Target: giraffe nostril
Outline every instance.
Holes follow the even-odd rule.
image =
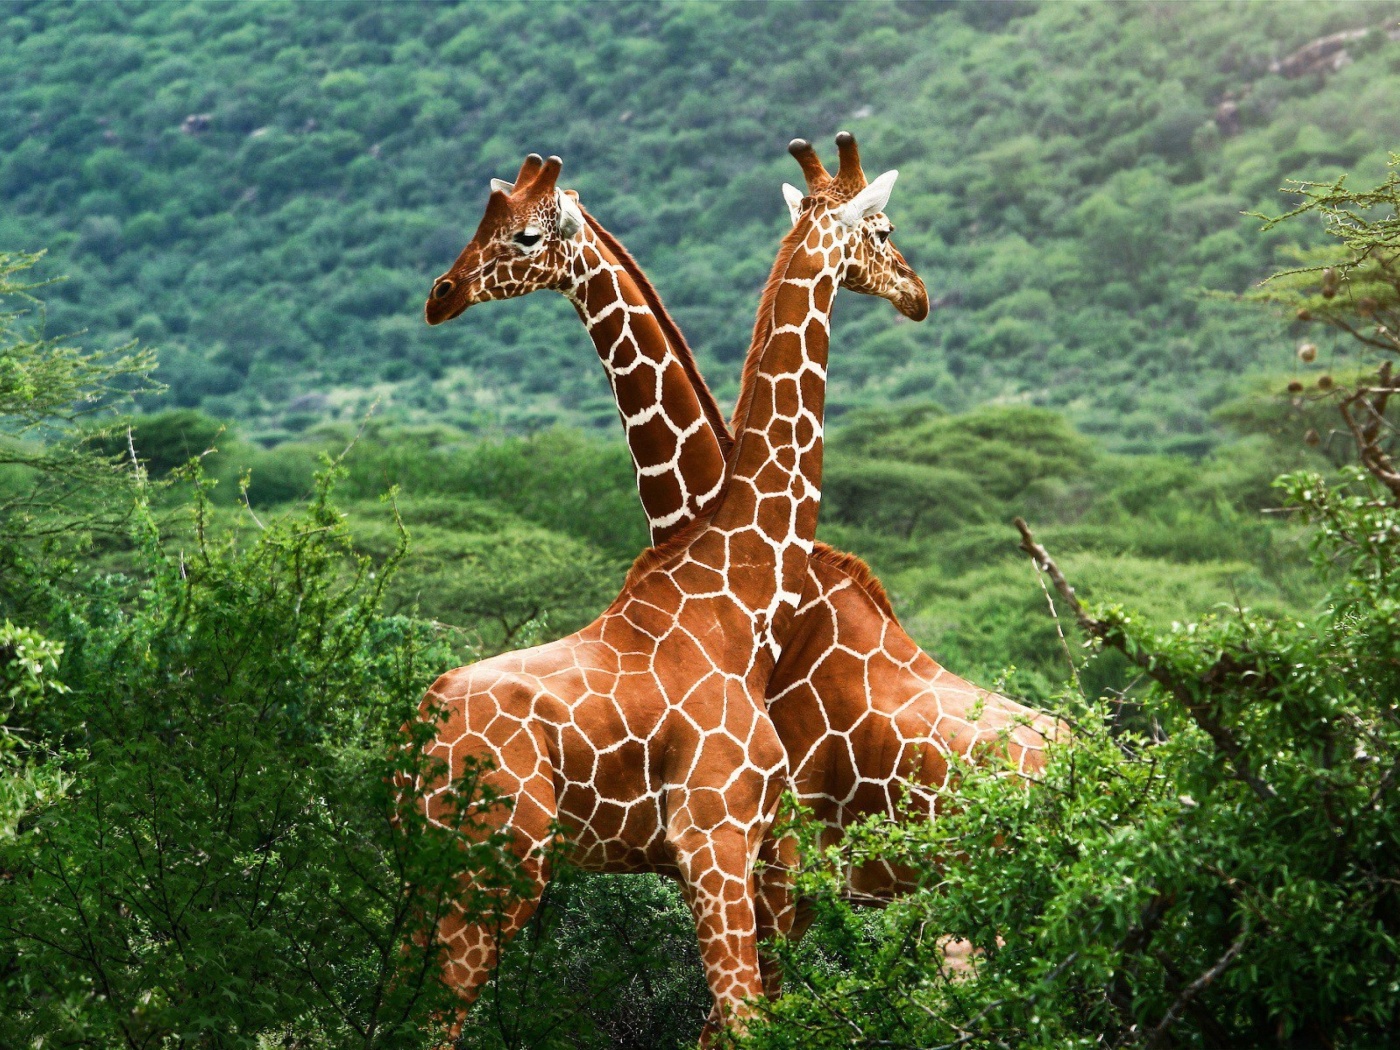
[[[432,293],[433,299],[441,299],[450,293],[454,286],[453,282],[443,278],[434,288]]]

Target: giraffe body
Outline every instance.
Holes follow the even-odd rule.
[[[811,199],[786,239],[762,299],[736,418],[742,427],[712,511],[639,558],[616,601],[592,626],[557,642],[448,673],[431,688],[422,713],[446,712],[433,748],[455,778],[467,758],[489,758],[497,767],[487,781],[516,800],[509,823],[540,887],[550,876],[538,854],[556,817],[564,826],[578,861],[599,871],[657,870],[678,877],[693,914],[717,1021],[742,1016],[762,989],[756,938],[777,916],[754,881],[754,864],[788,777],[785,755],[763,697],[800,601],[818,511],[829,314],[838,286],[888,297],[903,313],[920,318],[928,312],[924,286],[887,242],[889,222],[880,214],[894,174],[849,199]],[[556,244],[545,232],[579,233],[582,217],[554,187],[560,163],[531,157],[507,195],[503,184],[494,191],[481,227],[450,276],[439,279],[427,309],[430,323],[456,316],[470,300],[521,294]],[[645,372],[628,332],[634,319],[626,304],[594,311],[584,292],[580,314],[593,328],[615,315],[621,322],[605,359],[628,431],[663,416],[661,410],[630,412],[621,390]],[[490,931],[457,920],[444,923],[439,935],[450,947],[449,977],[470,1001],[491,967],[498,945]],[[703,414],[670,433],[675,456],[658,462],[634,453],[641,478],[654,461],[657,478],[680,469],[691,437],[715,428]],[[660,403],[678,360],[659,354],[651,388]],[[505,937],[529,915],[534,901],[524,901],[508,919]],[[489,255],[472,245],[512,242],[508,255]],[[446,797],[441,786],[425,798],[430,816]],[[685,503],[711,489],[677,487]],[[639,326],[655,318],[638,311]]]
[[[961,679],[933,660],[904,632],[878,582],[858,558],[815,544],[791,636],[768,684],[769,712],[790,759],[794,794],[824,827],[823,845],[834,844],[846,824],[873,815],[902,816],[909,777],[931,787],[945,784],[951,756],[969,760],[984,749],[1000,749],[1013,768],[1031,778],[1044,767],[1046,739],[1065,734],[1064,727],[1044,715]],[[585,225],[575,239],[565,239],[557,275],[474,291],[471,301],[523,294],[537,287],[554,287],[576,304],[612,383],[639,478],[639,493],[658,545],[699,516],[704,507],[680,494],[714,491],[723,479],[723,461],[733,446],[729,432],[683,338],[640,266],[592,216],[579,209]],[[858,900],[881,901],[911,887],[908,874],[877,863],[850,872],[851,891]],[[849,198],[860,186],[837,187],[812,153],[803,149],[798,158],[809,175],[809,190],[834,190]],[[642,465],[664,461],[683,476],[648,485]],[[625,425],[637,415],[668,420],[664,430]],[[774,902],[776,929],[786,929],[786,907]],[[922,791],[914,796],[931,815],[935,796]],[[802,193],[787,186],[788,203],[800,212]],[[663,435],[686,434],[685,455]],[[772,848],[770,860],[783,863]]]
[[[845,824],[875,814],[897,814],[910,775],[931,786],[945,783],[950,755],[970,758],[978,748],[998,746],[1005,737],[1006,756],[1019,773],[1032,777],[1043,767],[1046,738],[1064,730],[1043,714],[967,682],[932,660],[904,631],[877,581],[860,559],[818,543],[814,547],[792,634],[769,682],[768,707],[792,764],[792,786],[800,801],[829,829],[828,844]],[[579,285],[564,288],[565,295],[608,317],[622,312],[610,304],[621,298],[633,319],[649,312],[659,323],[631,326],[639,346],[625,352],[653,362],[677,360],[692,389],[678,395],[675,377],[630,391],[631,410],[650,408],[644,395],[655,392],[657,412],[669,418],[671,431],[695,435],[687,457],[671,460],[683,475],[667,489],[639,487],[655,543],[661,543],[698,516],[676,493],[714,490],[724,476],[704,444],[726,455],[733,442],[687,345],[640,267],[591,215],[584,213],[588,231],[579,254],[591,262],[570,268]],[[887,868],[854,873],[853,889],[863,898],[884,899],[911,886]],[[600,333],[581,308],[580,313],[606,367],[617,351],[614,332]],[[644,435],[629,427],[626,432],[635,463],[657,458]]]
[[[823,827],[822,846],[836,844],[846,825],[876,814],[898,818],[934,815],[941,802],[937,789],[946,787],[953,757],[965,761],[999,753],[1018,774],[1033,779],[1044,767],[1047,743],[1065,733],[1064,727],[1048,716],[972,684],[942,667],[903,630],[879,587],[859,560],[827,549],[813,556],[797,624],[769,683],[769,711],[789,758],[794,794]],[[857,901],[880,902],[914,887],[913,874],[873,861],[848,873],[849,889]]]
[[[756,994],[757,963],[751,888],[746,881],[786,779],[785,753],[765,712],[751,701],[752,686],[725,650],[743,628],[732,600],[706,597],[692,620],[703,625],[697,633],[662,621],[655,600],[673,588],[672,567],[657,569],[583,632],[540,647],[502,656],[443,675],[424,700],[424,716],[437,706],[447,712],[431,751],[456,773],[466,758],[488,756],[496,766],[484,780],[515,803],[509,817],[518,850],[541,889],[551,874],[536,855],[550,844],[556,821],[566,829],[570,860],[589,870],[613,872],[654,871],[680,879],[698,921],[708,978],[718,1002],[736,1001]],[[495,963],[492,932],[457,921],[441,931],[452,955],[449,978],[464,993],[474,993]],[[507,924],[522,924],[534,907],[528,901]],[[709,666],[700,681],[691,681],[686,667]],[[751,943],[734,948],[733,932],[747,932]],[[431,793],[425,798],[431,814],[438,799]]]

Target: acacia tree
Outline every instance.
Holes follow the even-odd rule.
[[[71,549],[75,538],[96,525],[116,526],[125,513],[120,495],[130,476],[120,458],[95,452],[74,427],[80,419],[135,390],[147,387],[155,358],[128,346],[109,352],[86,352],[63,340],[47,337],[31,315],[43,305],[32,293],[44,285],[25,278],[44,253],[0,252],[0,611],[0,820],[0,842],[12,837],[21,818],[33,805],[61,794],[66,777],[41,761],[33,740],[17,728],[14,721],[61,697],[65,687],[54,677],[64,645],[46,638],[32,626],[11,622],[32,613],[28,571],[35,556],[60,545]]]
[[[44,284],[24,281],[24,274],[38,263],[43,253],[0,253],[0,366],[0,547],[18,540],[73,531],[76,514],[88,525],[110,520],[112,509],[94,497],[110,490],[130,463],[123,455],[105,455],[88,444],[93,436],[107,436],[101,427],[79,436],[74,426],[81,420],[134,393],[156,389],[149,377],[156,364],[153,353],[129,345],[110,351],[85,351],[63,339],[50,337],[30,318],[37,308],[42,317],[42,304],[31,294]]]
[[[1018,520],[1022,542],[1067,615],[1079,622],[1093,651],[1117,650],[1139,669],[1145,686],[1126,720],[1115,706],[1066,692],[1062,702],[1077,726],[1074,744],[1055,749],[1044,777],[1030,788],[996,765],[960,769],[938,820],[901,826],[876,820],[853,830],[842,847],[817,856],[801,820],[792,829],[807,846],[801,886],[845,953],[845,967],[824,966],[798,949],[785,948],[793,990],[745,1040],[754,1047],[1260,1046],[1359,1047],[1386,1044],[1400,1015],[1400,813],[1395,800],[1400,768],[1400,472],[1396,468],[1393,360],[1400,349],[1400,167],[1382,187],[1354,193],[1344,183],[1299,185],[1303,204],[1270,226],[1321,215],[1335,242],[1252,297],[1346,334],[1364,358],[1349,379],[1320,376],[1310,393],[1296,380],[1290,394],[1332,402],[1352,455],[1334,476],[1299,471],[1276,480],[1284,502],[1307,526],[1329,597],[1320,611],[1307,618],[1271,619],[1240,608],[1161,631],[1112,602],[1083,602],[1029,526]],[[873,855],[921,872],[921,889],[871,920],[852,911],[840,896],[845,869]],[[964,937],[979,950],[966,973],[945,966],[943,937]]]
[[[1400,391],[1400,378],[1395,367],[1400,361],[1400,221],[1395,212],[1400,203],[1400,155],[1393,155],[1388,178],[1382,185],[1361,192],[1347,188],[1345,175],[1333,183],[1298,183],[1294,190],[1304,199],[1296,210],[1266,221],[1266,229],[1318,215],[1334,243],[1299,254],[1306,265],[1275,276],[1251,297],[1289,310],[1303,328],[1320,326],[1345,335],[1341,351],[1352,350],[1357,359],[1346,363],[1346,374],[1340,377],[1321,360],[1316,342],[1301,342],[1297,354],[1300,365],[1314,370],[1309,383],[1295,378],[1288,387],[1301,411],[1319,402],[1335,405],[1339,426],[1328,438],[1329,446],[1336,436],[1365,473],[1356,477],[1379,484],[1392,501],[1400,499],[1400,471],[1395,464],[1395,424],[1388,412],[1391,397]],[[1303,437],[1311,444],[1324,440],[1316,428],[1309,428]]]

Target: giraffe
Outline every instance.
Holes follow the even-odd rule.
[[[954,756],[967,761],[998,751],[1022,777],[1035,777],[1044,766],[1046,738],[1067,738],[1067,728],[1040,713],[976,686],[942,668],[902,628],[880,583],[859,558],[816,543],[792,633],[768,685],[769,712],[790,759],[793,792],[819,823],[823,847],[838,842],[845,825],[873,815],[903,817],[909,794],[924,817],[933,815]],[[683,337],[635,259],[565,190],[575,220],[558,231],[560,251],[539,263],[540,272],[507,287],[488,283],[449,299],[443,285],[461,274],[460,264],[437,281],[426,308],[430,323],[446,322],[477,302],[553,287],[573,302],[603,362],[618,401],[654,543],[661,543],[699,515],[683,494],[714,490],[733,439]],[[848,892],[860,902],[880,903],[913,886],[912,874],[874,861],[847,873]],[[784,880],[765,880],[759,904],[764,931],[799,937],[811,918],[806,909],[794,912]],[[810,193],[827,188],[832,180],[808,143],[796,139],[789,148],[802,166]],[[664,486],[646,484],[642,464],[665,463],[683,475]],[[777,843],[765,842],[765,857],[779,872],[788,859]],[[656,434],[688,435],[688,455],[678,458],[675,444],[654,439]],[[665,430],[627,425],[629,418],[667,418]],[[794,223],[800,213],[802,192],[784,187]],[[475,257],[477,267],[493,250],[508,256],[512,249],[498,242]],[[524,164],[517,182],[543,162],[533,154]],[[780,974],[767,968],[765,986],[774,995]],[[857,146],[840,139],[859,169]],[[493,187],[510,192],[512,184],[493,179]]]
[[[561,291],[574,306],[596,346],[614,394],[627,439],[642,504],[647,511],[653,544],[663,543],[714,504],[722,485],[726,456],[732,443],[728,429],[683,340],[673,340],[674,325],[663,311],[653,310],[635,276],[641,272],[617,243],[589,221],[571,190],[545,194],[513,194],[515,187],[528,187],[541,175],[546,163],[537,153],[527,156],[514,183],[494,179],[482,228],[492,232],[486,239],[480,230],[448,273],[436,281],[424,312],[430,326],[458,317],[472,303],[516,297],[545,287]]]
[[[574,864],[600,871],[655,871],[677,877],[696,924],[701,957],[714,1004],[710,1026],[742,1021],[764,988],[760,970],[754,865],[787,780],[786,755],[766,709],[765,690],[798,606],[817,519],[829,316],[838,286],[886,298],[905,316],[920,320],[929,312],[926,289],[889,241],[890,222],[882,213],[897,174],[891,171],[866,186],[858,168],[837,178],[841,191],[811,196],[783,243],[761,300],[734,420],[740,433],[706,514],[639,556],[614,603],[593,624],[562,640],[448,672],[430,687],[419,715],[439,722],[430,751],[454,778],[469,759],[490,759],[489,784],[514,802],[507,821],[536,893],[513,906],[498,934],[453,915],[438,928],[447,949],[447,977],[468,1004],[488,975],[501,943],[528,918],[550,876],[544,851],[562,824]],[[562,163],[555,156],[539,164],[530,158],[510,192],[494,187],[481,226],[450,272],[434,284],[428,321],[454,317],[470,301],[522,293],[551,268],[541,259],[582,230],[576,204],[555,187]],[[451,803],[447,779],[422,787],[429,818]],[[630,280],[620,280],[625,296],[646,303]],[[672,354],[656,381],[683,367]],[[572,255],[581,272],[594,260],[581,251]],[[625,375],[629,357],[614,370]]]

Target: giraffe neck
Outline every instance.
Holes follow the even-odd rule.
[[[717,504],[723,481],[728,433],[721,435],[723,421],[713,403],[703,405],[697,394],[698,371],[674,324],[663,312],[653,288],[643,288],[635,275],[641,272],[610,236],[601,237],[590,224],[570,247],[567,281],[560,290],[572,302],[592,339],[612,387],[636,473],[639,492],[654,544],[663,542]]]
[[[805,215],[789,233],[762,297],[733,424],[737,442],[729,462],[729,474],[719,506],[698,537],[723,536],[729,590],[740,603],[759,615],[759,638],[774,654],[796,607],[815,534],[820,493],[823,423],[830,313],[843,265],[844,244],[839,230],[832,237],[830,217]]]

